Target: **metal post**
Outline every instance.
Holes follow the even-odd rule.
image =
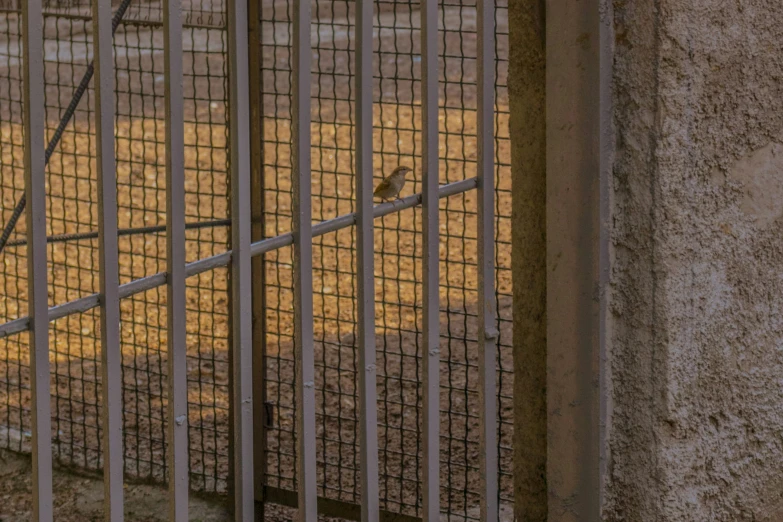
[[[356,137],[356,164],[357,224],[358,330],[359,352],[360,445],[361,517],[363,522],[378,522],[379,516],[376,355],[375,330],[374,235],[373,200],[373,82],[372,77],[373,37],[373,0],[358,0],[356,16],[356,102],[357,124],[355,129]]]
[[[256,510],[256,520],[264,520],[264,491],[266,480],[267,415],[266,404],[266,286],[265,255],[253,256],[251,261],[252,297],[253,387],[254,406],[253,410],[254,434],[254,475]],[[251,165],[250,177],[251,239],[253,243],[263,240],[265,236],[265,193],[263,155],[263,76],[261,72],[262,63],[261,16],[261,0],[248,1],[248,32],[249,78]]]
[[[251,242],[250,199],[250,149],[247,0],[229,0],[228,5],[229,72],[230,76],[229,121],[232,235],[231,273],[232,350],[233,459],[234,515],[236,521],[250,522],[254,519],[252,366],[253,360],[251,290],[251,265],[250,246]]]
[[[423,390],[423,423],[422,434],[424,441],[422,467],[423,493],[423,521],[428,522],[438,522],[440,518],[440,465],[439,438],[440,418],[439,414],[440,400],[439,305],[439,132],[438,109],[439,105],[438,82],[438,0],[421,0],[422,95],[422,148],[423,182],[422,198],[423,236],[422,240],[423,250],[422,264],[423,282],[423,324],[424,338],[423,371],[424,375]]]
[[[184,127],[183,94],[182,86],[183,80],[182,21],[180,0],[163,0],[166,134],[167,240],[167,315],[168,337],[168,422],[169,519],[173,522],[187,522],[189,484],[187,376],[185,250]]]
[[[477,95],[477,150],[478,210],[477,246],[478,250],[478,299],[479,397],[481,498],[480,517],[481,522],[498,522],[498,467],[496,414],[496,367],[498,332],[495,305],[494,274],[494,99],[494,0],[477,0],[477,32],[478,44],[477,67],[478,76]]]
[[[43,28],[42,0],[27,0],[22,6],[23,28],[24,75],[24,147],[25,187],[27,204],[27,242],[28,294],[30,325],[30,356],[32,401],[33,521],[45,522],[53,520],[50,384],[48,333],[48,273],[47,266],[45,160],[41,151],[44,147],[45,131]]]
[[[113,522],[123,521],[123,457],[122,434],[122,388],[119,301],[116,176],[114,150],[114,82],[111,2],[106,0],[92,0],[95,77],[96,155],[98,183],[99,270],[101,306],[102,412],[103,438],[104,493],[105,520]]]
[[[297,473],[299,522],[317,522],[317,512],[314,364],[312,260],[311,175],[311,105],[310,101],[312,52],[310,37],[311,9],[310,0],[294,0],[292,80],[292,183],[293,215],[292,224],[294,239],[293,266],[294,290],[294,339],[296,392]]]

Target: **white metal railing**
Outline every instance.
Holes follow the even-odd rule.
[[[187,522],[189,483],[187,359],[186,328],[186,285],[185,266],[186,262],[185,215],[184,137],[183,78],[182,14],[175,2],[163,1],[166,137],[166,194],[167,275],[168,383],[168,416],[167,433],[170,449],[168,453],[169,487],[169,520],[176,522]]]
[[[231,251],[185,264],[185,221],[182,15],[180,0],[163,0],[165,70],[167,222],[167,271],[119,285],[117,210],[114,147],[114,103],[111,0],[93,0],[96,136],[98,173],[100,292],[49,309],[47,291],[45,158],[32,152],[44,149],[44,121],[42,0],[23,2],[25,166],[27,217],[29,316],[0,325],[0,338],[29,329],[31,336],[34,520],[52,521],[52,464],[48,322],[100,306],[101,330],[103,455],[106,521],[123,520],[122,381],[120,371],[119,300],[166,284],[168,296],[168,417],[170,521],[188,520],[188,441],[185,318],[185,278],[219,267],[231,267],[233,450],[234,517],[239,521],[254,521],[252,369],[251,258],[290,245],[294,247],[297,473],[300,520],[317,521],[313,312],[312,238],[356,224],[357,238],[361,488],[363,521],[379,521],[373,220],[421,204],[423,216],[424,349],[423,416],[423,520],[433,522],[440,519],[439,404],[439,199],[476,189],[478,196],[479,393],[481,502],[481,522],[497,521],[496,364],[497,337],[494,280],[493,148],[494,140],[494,0],[478,0],[478,101],[477,114],[478,156],[476,177],[442,186],[438,185],[438,105],[437,0],[421,0],[423,192],[394,202],[373,205],[373,102],[372,95],[373,0],[358,0],[356,12],[356,151],[357,211],[313,225],[311,215],[310,158],[311,2],[295,0],[293,23],[293,232],[251,243],[250,180],[250,88],[248,64],[248,8],[246,0],[228,0],[231,216]]]
[[[357,308],[359,399],[360,463],[360,476],[362,520],[375,522],[379,521],[379,465],[378,458],[375,320],[374,247],[373,222],[373,98],[372,63],[373,47],[373,0],[358,0],[356,8],[356,73],[355,78],[356,106],[356,146],[355,163],[357,203],[357,269],[358,297]]]
[[[42,155],[33,153],[43,147],[45,136],[44,126],[45,114],[43,79],[44,72],[42,0],[30,0],[23,5],[24,63],[24,105],[25,153],[24,158],[27,207],[28,274],[32,416],[33,492],[33,516],[35,520],[51,521],[53,514],[50,384],[48,325],[48,288],[46,228],[45,160]]]

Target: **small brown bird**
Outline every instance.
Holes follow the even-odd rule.
[[[406,182],[406,175],[413,170],[406,166],[398,166],[391,174],[382,180],[376,188],[373,195],[384,200],[388,200],[394,198],[399,200],[399,195],[403,188]]]

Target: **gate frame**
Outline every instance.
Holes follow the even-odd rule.
[[[115,142],[112,6],[110,0],[92,0],[95,67],[95,98],[99,220],[98,245],[100,292],[49,308],[46,245],[45,185],[37,182],[46,173],[31,144],[43,137],[44,95],[42,84],[30,80],[44,72],[42,1],[32,0],[25,4],[25,124],[27,144],[25,159],[26,192],[30,195],[28,241],[40,255],[30,257],[30,315],[0,325],[0,338],[32,329],[34,430],[34,520],[51,521],[51,441],[38,435],[48,426],[49,372],[48,322],[99,307],[101,312],[102,409],[105,519],[120,522],[124,519],[120,325],[119,300],[161,286],[167,286],[170,335],[169,386],[170,393],[168,442],[172,447],[170,474],[170,520],[187,519],[187,491],[183,492],[182,437],[188,424],[177,415],[187,406],[184,343],[184,279],[222,266],[231,269],[230,411],[230,477],[236,520],[254,522],[256,497],[263,487],[254,486],[254,465],[260,457],[263,469],[265,429],[254,435],[253,420],[264,413],[263,391],[253,406],[253,387],[264,386],[264,378],[253,384],[253,361],[260,357],[263,371],[263,324],[253,327],[252,318],[264,310],[263,277],[253,286],[253,269],[263,271],[263,253],[294,245],[294,303],[298,469],[297,475],[299,518],[302,522],[317,522],[319,502],[316,479],[312,259],[313,237],[356,225],[359,295],[360,405],[362,498],[361,520],[371,522],[379,521],[376,397],[374,252],[373,219],[424,204],[428,227],[437,222],[438,199],[476,190],[478,199],[479,381],[480,421],[479,464],[482,474],[480,505],[481,522],[497,522],[496,372],[497,336],[494,285],[494,113],[494,0],[478,0],[477,176],[440,186],[437,180],[438,136],[437,83],[436,23],[431,15],[422,30],[429,89],[422,102],[427,128],[426,192],[374,206],[373,200],[372,137],[372,52],[373,24],[373,0],[362,0],[357,18],[356,86],[361,88],[357,100],[357,211],[314,224],[311,217],[311,2],[294,0],[292,118],[293,232],[254,241],[252,228],[263,237],[263,177],[262,152],[251,147],[250,136],[262,138],[260,80],[260,18],[257,11],[260,0],[228,0],[229,115],[231,250],[184,264],[184,189],[178,186],[184,174],[181,81],[181,3],[177,0],[164,0],[166,69],[167,270],[119,285]],[[431,340],[426,357],[438,362],[438,320],[436,259],[440,234],[427,233],[429,306],[423,336]],[[438,438],[437,416],[426,415],[422,432]],[[249,188],[256,188],[254,201],[262,219],[253,224]],[[432,494],[426,509],[440,518],[439,497]],[[422,0],[425,11],[438,6],[433,0]],[[258,89],[252,88],[251,78],[258,79]],[[254,440],[260,437],[262,444],[254,450]],[[424,387],[438,389],[429,379]],[[392,512],[383,518],[401,519]],[[252,56],[255,72],[249,71]]]
[[[265,488],[267,467],[266,462],[267,432],[269,417],[266,402],[266,373],[267,369],[266,350],[266,255],[262,254],[251,259],[252,296],[253,393],[254,448],[253,463],[255,480],[254,495],[258,519],[263,520],[266,500]],[[263,160],[264,156],[263,137],[264,128],[263,93],[261,17],[262,0],[248,0],[248,38],[250,110],[250,142],[263,145],[251,148],[251,177],[250,181],[251,215],[251,241],[256,242],[265,238],[265,186]]]

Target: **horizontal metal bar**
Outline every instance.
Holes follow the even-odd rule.
[[[326,517],[330,517],[359,522],[361,519],[361,507],[360,505],[334,499],[322,497],[318,497],[317,502],[318,513]],[[292,507],[296,507],[298,500],[297,492],[269,486],[264,486],[264,499],[269,502],[283,506]],[[383,510],[379,510],[379,522],[422,522],[421,518],[399,513]]]
[[[231,260],[231,250],[217,255],[206,258],[187,264],[185,270],[186,277],[191,277],[213,269],[228,266]]]
[[[0,327],[0,338],[2,338],[29,330],[30,321],[29,317],[24,317],[7,322]],[[52,320],[50,315],[50,321]]]
[[[77,313],[82,313],[99,306],[100,304],[100,295],[96,293],[64,304],[53,307],[49,309],[49,322]]]
[[[256,242],[251,245],[251,256],[256,256],[287,246],[292,245],[294,241],[292,233],[287,233],[275,237],[266,239]]]
[[[418,193],[398,200],[387,202],[374,206],[373,211],[373,216],[375,219],[407,209],[421,205],[422,201],[422,194]],[[318,236],[333,232],[356,224],[356,213],[350,213],[325,221],[319,223],[313,226],[313,235]],[[475,189],[477,186],[477,178],[470,178],[468,179],[440,186],[438,192],[438,198],[443,199]]]
[[[395,201],[387,202],[374,206],[372,215],[375,219],[407,209],[422,205],[422,194],[418,193]],[[350,213],[313,225],[313,237],[319,236],[355,225],[357,218],[357,213]],[[281,235],[255,242],[251,246],[251,257],[294,244],[293,233],[286,233]],[[477,187],[477,178],[471,178],[440,186],[438,194],[439,200],[473,190]]]
[[[49,323],[73,314],[85,312],[100,305],[100,294],[95,293],[60,305],[49,308]],[[165,271],[137,279],[119,286],[119,298],[123,299],[166,284],[167,278]],[[229,251],[196,261],[187,264],[185,270],[186,277],[191,277],[214,269],[228,266],[231,260],[232,252]],[[373,209],[373,215],[375,219],[397,212],[420,205],[422,200],[422,194],[418,193],[401,199],[376,205]],[[293,244],[293,234],[288,233],[251,243],[251,258]],[[356,213],[350,213],[313,225],[313,238],[332,232],[349,227],[356,223]],[[477,178],[468,179],[440,186],[438,193],[439,200],[477,189]],[[22,317],[0,325],[0,339],[25,331],[29,329],[29,317]]]
[[[131,296],[166,284],[167,282],[167,275],[165,272],[161,272],[142,278],[136,279],[130,282],[120,286],[120,290],[119,295],[120,299],[126,298]]]

